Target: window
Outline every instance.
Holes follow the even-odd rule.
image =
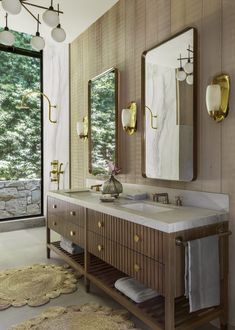
[[[42,123],[43,115],[41,98],[28,97],[26,101],[29,108],[21,109],[19,107],[23,95],[31,91],[42,91],[42,54],[31,50],[29,45],[30,35],[14,32],[17,39],[17,48],[0,46],[0,220],[27,217],[38,216],[43,214],[42,195],[43,190],[42,183],[43,164],[42,135]]]

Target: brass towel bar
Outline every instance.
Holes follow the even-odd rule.
[[[176,245],[179,246],[187,246],[188,241],[185,241],[181,238],[183,237],[177,237],[175,240]],[[220,232],[216,234],[220,237],[233,235],[232,234],[232,232],[231,231],[227,231],[225,232]]]

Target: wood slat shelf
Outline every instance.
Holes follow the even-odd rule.
[[[73,255],[64,250],[60,247],[60,241],[56,241],[58,242],[52,242],[47,244],[47,247],[56,253],[67,263],[76,270],[80,272],[82,276],[83,275],[84,275],[85,270],[84,267],[84,253],[77,254]]]
[[[97,256],[91,255],[89,272],[86,275],[87,278],[114,298],[118,302],[120,303],[133,313],[134,315],[142,320],[152,328],[156,330],[160,329],[164,329],[164,325],[165,311],[164,312],[165,301],[164,297],[160,296],[139,304],[135,303],[117,290],[115,289],[114,284],[116,280],[127,275],[96,257]],[[193,326],[200,326],[201,322],[201,316],[207,317],[209,322],[220,315],[221,311],[221,307],[216,307],[193,313],[189,313],[189,305],[188,300],[184,297],[180,297],[175,300],[175,326],[177,330],[193,329]],[[83,274],[85,274],[84,267],[84,254],[79,254],[71,255],[60,247],[60,242],[54,242],[48,245],[49,248],[58,254],[71,266]]]

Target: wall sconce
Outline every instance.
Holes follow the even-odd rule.
[[[47,99],[49,107],[49,121],[52,123],[57,123],[57,121],[56,120],[52,120],[52,115],[51,117],[52,112],[51,110],[52,108],[56,108],[56,105],[52,105],[47,95],[40,91],[33,91],[26,93],[22,98],[21,105],[16,108],[21,109],[29,109],[25,102],[27,98],[31,95],[37,95],[45,97]]]
[[[77,122],[77,133],[80,139],[86,140],[88,137],[88,118],[86,115],[84,118],[83,116],[83,121],[81,122]]]
[[[209,116],[215,120],[216,122],[220,122],[222,121],[227,117],[229,108],[229,104],[230,84],[230,78],[228,75],[223,74],[219,75],[218,75],[213,78],[212,84],[207,86],[206,95],[206,103],[207,109]]]
[[[152,111],[149,107],[145,105],[145,109],[146,108],[150,111],[151,119],[151,128],[153,129],[157,129],[157,126],[154,126],[153,122],[154,118],[156,120],[158,116],[157,115],[153,115]]]
[[[137,127],[137,106],[136,102],[131,101],[127,109],[123,109],[122,112],[122,123],[123,129],[128,133],[126,134],[133,135],[135,131],[136,133]]]

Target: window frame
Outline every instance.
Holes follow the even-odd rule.
[[[43,161],[44,157],[44,142],[43,135],[44,137],[43,126],[44,119],[43,102],[43,97],[41,96],[41,127],[41,132],[40,136],[41,140],[41,158],[40,156],[41,162],[41,211],[39,214],[33,215],[27,215],[15,217],[12,217],[0,219],[0,223],[4,221],[25,219],[43,217],[44,215],[44,165]],[[43,51],[38,52],[33,50],[25,49],[11,46],[7,46],[0,44],[0,52],[2,51],[15,54],[20,55],[37,58],[40,60],[40,91],[43,92]]]

